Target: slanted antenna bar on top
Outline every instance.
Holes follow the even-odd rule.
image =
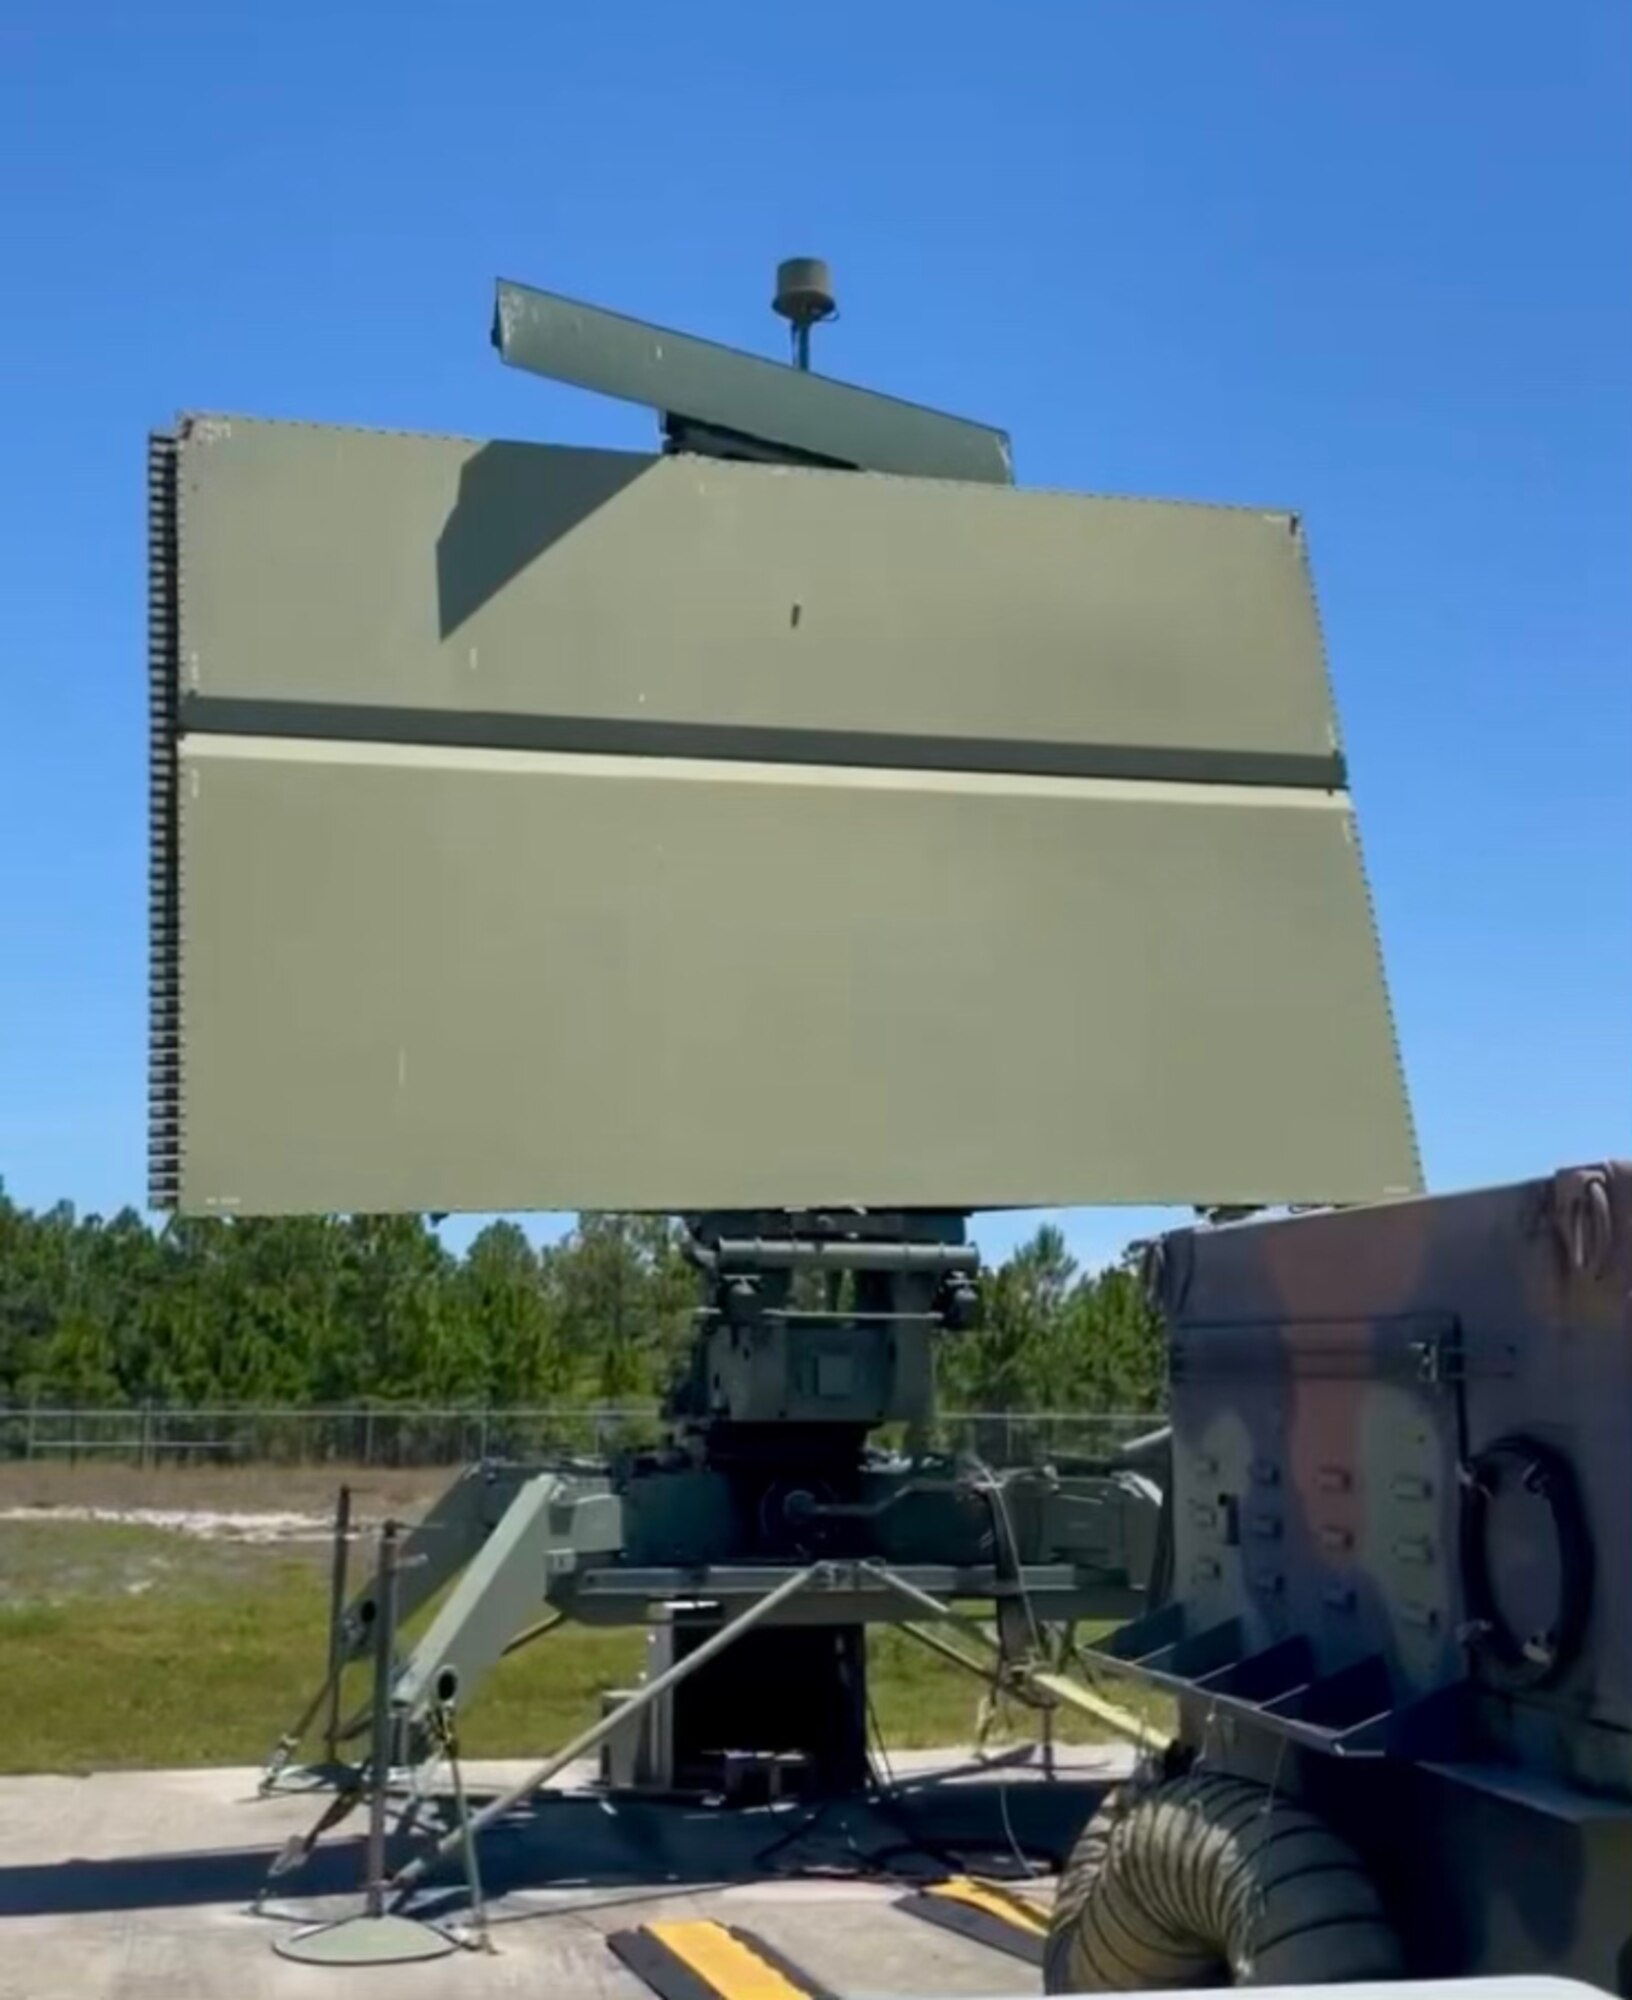
[[[795,367],[509,281],[498,284],[492,340],[505,364],[658,411],[669,447],[718,456],[754,457],[915,477],[1013,484],[1009,438],[996,429],[809,371],[809,329],[836,314],[829,268],[820,259],[785,259],[778,271],[774,308],[792,327]]]

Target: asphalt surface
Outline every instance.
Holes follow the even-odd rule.
[[[1053,1884],[1020,1874],[1069,1842],[1105,1786],[1127,1769],[1127,1753],[1111,1748],[1062,1752],[1059,1783],[1022,1764],[974,1769],[954,1751],[898,1754],[887,1801],[729,1811],[704,1805],[613,1802],[571,1781],[490,1830],[480,1846],[493,1952],[466,1950],[424,1963],[341,1970],[294,1963],[274,1951],[275,1939],[360,1910],[364,1847],[360,1815],[327,1833],[310,1859],[255,1908],[275,1855],[316,1820],[326,1796],[299,1792],[256,1798],[257,1772],[223,1769],[0,1779],[0,2000],[311,2000],[343,1993],[346,2000],[581,1995],[591,2000],[649,2000],[649,1989],[608,1950],[607,1935],[647,1922],[706,1917],[748,1928],[843,2000],[1035,1995],[1041,1978],[1025,1963],[894,1908],[897,1898],[960,1867],[1011,1879],[1046,1908]],[[437,1878],[409,1905],[412,1914],[463,1935],[471,1922],[469,1899],[456,1869]],[[466,1779],[476,1794],[502,1790],[525,1766],[477,1764]]]

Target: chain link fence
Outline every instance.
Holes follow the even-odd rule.
[[[454,1466],[486,1457],[533,1459],[572,1455],[597,1456],[658,1441],[664,1425],[657,1404],[618,1406],[573,1405],[517,1407],[363,1405],[327,1408],[180,1408],[150,1405],[112,1409],[0,1405],[0,1461],[113,1462],[146,1465],[208,1464],[391,1467]],[[928,1442],[937,1448],[971,1450],[993,1465],[1100,1457],[1166,1421],[1150,1412],[1010,1411],[941,1413]],[[894,1427],[880,1440],[899,1445],[904,1439]]]

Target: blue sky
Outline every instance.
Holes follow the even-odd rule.
[[[1009,427],[1025,483],[1299,507],[1307,522],[1401,1037],[1431,1185],[1467,1185],[1632,1149],[1632,16],[1624,0],[1063,0],[1057,5],[487,5],[116,6],[9,0],[0,21],[0,378],[7,474],[0,486],[0,1174],[16,1198],[106,1209],[142,1197],[144,1142],[144,433],[183,406],[465,433],[645,445],[650,418],[502,370],[486,341],[493,277],[510,275],[778,354],[780,329],[765,309],[776,258],[796,251],[830,258],[846,314],[818,350],[832,372]],[[1121,1211],[1067,1219],[1081,1253],[1099,1257],[1151,1218]],[[980,1232],[1000,1250],[1014,1219]]]

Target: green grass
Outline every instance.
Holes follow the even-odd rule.
[[[0,1771],[8,1773],[261,1763],[320,1678],[325,1645],[326,1590],[320,1561],[274,1549],[201,1543],[151,1529],[60,1522],[0,1524],[0,1673],[8,1725],[0,1735]],[[463,1749],[472,1757],[544,1754],[598,1716],[601,1689],[629,1683],[639,1672],[645,1646],[641,1631],[563,1627],[501,1664],[462,1719]],[[900,1632],[882,1629],[871,1634],[872,1693],[881,1732],[893,1748],[970,1741],[982,1684]],[[1062,1717],[1061,1738],[1093,1741],[1093,1725]],[[1022,1710],[1000,1736],[1030,1734]]]
[[[136,1600],[156,1590],[164,1601],[191,1600],[243,1585],[265,1572],[268,1554],[265,1546],[205,1541],[150,1526],[66,1520],[0,1522],[0,1616],[33,1606]]]

